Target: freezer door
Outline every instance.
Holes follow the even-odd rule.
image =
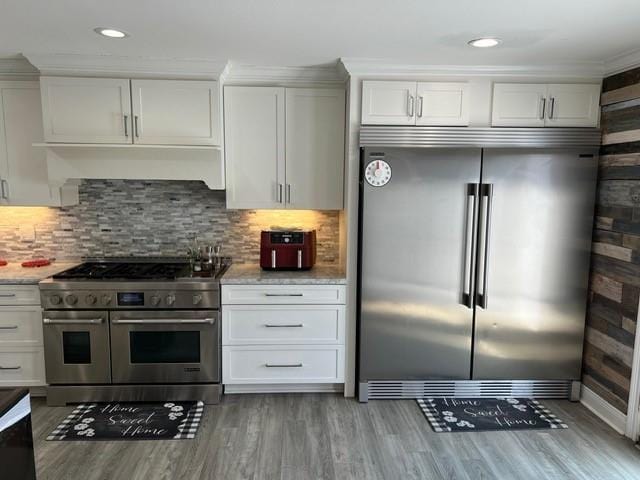
[[[452,379],[469,379],[470,373],[473,305],[463,293],[472,289],[469,279],[473,275],[471,264],[476,208],[473,192],[480,178],[481,153],[479,149],[439,149],[380,148],[364,150],[363,169],[372,161],[382,160],[390,165],[391,180],[384,186],[371,186],[366,180],[362,180],[360,315],[360,350],[359,375],[361,383],[371,380]],[[380,174],[380,179],[385,179],[386,171]]]
[[[483,153],[483,165],[479,223],[477,297],[473,370],[473,379],[576,379],[580,377],[597,168],[596,151],[486,149]]]

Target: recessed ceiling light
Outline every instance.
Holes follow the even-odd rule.
[[[488,37],[486,38],[480,38],[471,40],[467,43],[473,47],[484,48],[493,47],[501,43],[501,39]]]
[[[103,36],[109,37],[112,38],[124,38],[129,36],[128,34],[122,31],[112,28],[103,27],[99,27],[94,29],[95,32]]]

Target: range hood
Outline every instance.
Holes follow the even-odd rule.
[[[202,180],[211,190],[221,190],[225,188],[224,158],[220,147],[208,146],[135,145],[107,144],[40,143],[33,146],[45,149],[49,183],[54,187],[61,187],[66,184],[77,184],[82,179],[120,179],[143,180]]]

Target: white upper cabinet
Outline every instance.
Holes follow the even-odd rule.
[[[227,207],[249,209],[341,209],[343,205],[344,134],[345,122],[345,99],[343,90],[264,87],[243,87],[229,86],[224,89],[225,154],[227,191]]]
[[[341,209],[343,205],[343,173],[344,165],[345,97],[344,91],[333,89],[313,89],[291,88],[286,90],[286,200],[288,208],[303,209]]]
[[[132,143],[131,102],[129,80],[125,79],[49,77],[41,77],[42,112],[45,142],[84,143]]]
[[[55,196],[48,182],[48,174],[44,149],[31,146],[35,143],[42,142],[43,138],[40,90],[38,82],[15,81],[13,82],[0,82],[0,205],[31,205],[54,206],[63,203],[59,196]]]
[[[546,126],[593,127],[598,125],[600,106],[600,84],[550,84],[548,87],[548,99],[549,103],[546,122]]]
[[[362,97],[362,115],[361,124],[366,125],[422,125],[445,126],[466,126],[469,122],[469,89],[467,83],[378,81],[364,81]]]
[[[415,125],[415,120],[416,82],[384,81],[364,81],[362,97],[362,116],[361,123],[367,125]]]
[[[42,109],[45,142],[56,143],[178,145],[220,145],[219,83],[214,81],[144,80],[62,77],[41,77]]]
[[[218,83],[214,81],[145,80],[131,80],[134,143],[143,144],[202,145],[219,145],[219,100]]]
[[[547,127],[594,127],[598,126],[599,110],[599,96],[600,86],[591,84],[538,84],[496,83],[494,87],[492,119],[492,126]]]
[[[492,126],[520,126],[541,127],[545,125],[545,113],[547,86],[544,84],[508,84],[494,84],[492,115]]]
[[[469,88],[467,83],[422,82],[418,82],[417,86],[416,105],[416,125],[465,126],[469,124]]]
[[[255,209],[284,208],[285,168],[285,89],[273,87],[241,87],[232,86],[224,88],[225,145],[227,197],[227,207]]]

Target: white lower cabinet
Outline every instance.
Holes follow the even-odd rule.
[[[255,391],[264,391],[264,385],[281,385],[278,391],[287,391],[286,384],[291,385],[293,391],[304,391],[304,384],[315,385],[322,384],[335,385],[344,383],[345,318],[345,287],[341,285],[222,285],[222,368],[223,384],[231,386],[235,385],[256,386]]]
[[[45,385],[44,349],[43,344],[42,315],[38,286],[0,286],[0,387],[19,386],[36,387]]]

